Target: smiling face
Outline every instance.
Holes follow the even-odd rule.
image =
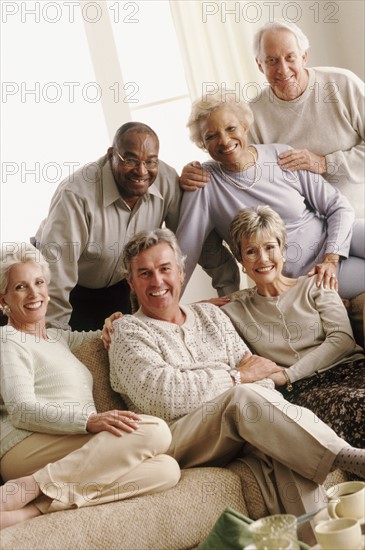
[[[236,113],[229,107],[223,107],[215,110],[210,113],[207,118],[200,121],[200,129],[205,148],[213,159],[220,163],[228,169],[236,171],[245,161],[247,150],[247,129],[239,119]]]
[[[299,48],[297,41],[293,33],[288,30],[280,29],[281,30],[269,31],[264,32],[261,41],[259,58],[256,59],[260,71],[264,73],[273,91],[278,98],[288,101],[295,99],[301,95],[307,87],[308,81],[308,74],[305,68],[307,53],[302,53]]]
[[[129,282],[132,289],[136,294],[143,311],[143,313],[153,318],[173,322],[174,318],[179,315],[179,302],[183,280],[183,273],[177,264],[174,252],[168,244],[162,242],[139,253],[131,262],[131,275]]]
[[[268,287],[280,281],[284,263],[283,256],[283,252],[279,244],[277,238],[266,233],[262,233],[248,240],[243,240],[241,247],[242,264],[245,269],[247,274],[256,284],[259,291]]]
[[[115,148],[109,148],[108,153],[111,167],[113,175],[121,195],[126,203],[132,208],[139,198],[144,195],[156,179],[158,172],[158,160],[159,146],[158,139],[153,135],[146,132],[142,132],[132,128],[123,134]],[[137,161],[137,166],[128,166],[128,162],[132,160]],[[118,155],[118,152],[127,162],[126,164]]]
[[[48,302],[48,288],[41,267],[36,263],[32,261],[13,265],[9,272],[8,281],[6,292],[0,299],[2,305],[6,305],[10,308],[9,319],[12,326],[19,330],[24,330],[26,333],[29,327],[33,329],[36,322],[43,326]]]

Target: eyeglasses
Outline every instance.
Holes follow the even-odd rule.
[[[145,161],[141,161],[134,159],[130,158],[124,159],[117,150],[116,152],[118,156],[126,167],[134,169],[139,167],[142,164],[144,164],[147,170],[154,169],[158,166],[158,159],[152,159]]]

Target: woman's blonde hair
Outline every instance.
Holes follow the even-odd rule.
[[[28,262],[33,262],[39,265],[41,269],[47,285],[51,279],[49,265],[39,250],[35,248],[32,244],[25,242],[8,242],[2,244],[2,247],[0,261],[0,295],[4,295],[6,293],[9,279],[9,273],[12,267],[16,265]]]
[[[243,241],[247,241],[262,234],[268,234],[275,237],[282,251],[286,248],[286,230],[285,225],[281,217],[270,207],[266,205],[260,205],[255,208],[249,208],[242,210],[236,214],[231,223],[229,229],[229,244],[233,254],[238,261],[242,263],[241,246]]]

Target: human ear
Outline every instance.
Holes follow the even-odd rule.
[[[127,281],[132,291],[135,292],[135,287],[133,283],[133,281],[131,277],[130,277],[126,279],[128,280]]]
[[[259,60],[257,56],[256,58],[256,62],[258,67],[261,73],[262,72],[264,75],[264,71],[262,65]]]

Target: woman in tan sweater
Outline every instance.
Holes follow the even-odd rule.
[[[255,282],[255,286],[235,293],[231,302],[222,308],[232,321],[236,329],[255,354],[268,358],[283,369],[271,375],[277,387],[290,402],[309,408],[336,431],[338,435],[356,447],[365,447],[365,383],[364,355],[362,349],[355,343],[347,313],[340,297],[332,287],[337,286],[326,280],[324,287],[316,285],[316,278],[306,276],[295,278],[286,277],[281,273],[285,262],[286,233],[285,226],[280,216],[268,206],[259,206],[253,209],[244,209],[236,215],[230,226],[230,246],[237,260],[242,264],[244,272]]]

